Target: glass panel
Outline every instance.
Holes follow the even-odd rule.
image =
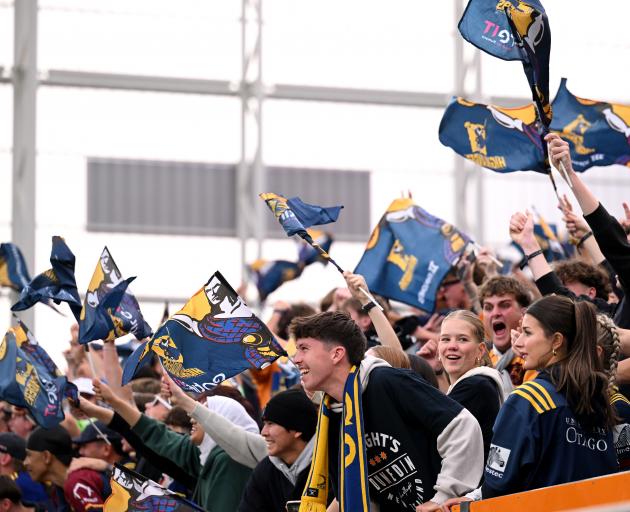
[[[234,80],[240,78],[240,2],[232,0],[135,0],[131,2],[123,0],[40,0],[39,38],[40,69],[65,69],[165,76]]]
[[[286,83],[379,89],[430,91],[452,90],[453,84],[453,34],[454,18],[452,2],[433,2],[406,0],[394,2],[349,0],[341,2],[334,0],[264,0],[264,78],[269,83]]]

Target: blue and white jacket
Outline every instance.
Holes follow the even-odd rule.
[[[493,430],[493,436],[485,471],[485,481],[481,488],[483,499],[610,474],[618,471],[618,466],[612,431],[605,428],[586,430],[578,422],[565,397],[555,389],[547,372],[542,372],[539,377],[516,388],[508,398],[498,415]]]

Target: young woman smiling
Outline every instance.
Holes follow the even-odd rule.
[[[448,396],[469,410],[478,421],[482,430],[484,445],[484,462],[487,458],[493,433],[492,429],[499,410],[504,401],[502,381],[498,371],[484,364],[489,361],[484,340],[484,328],[480,319],[470,311],[458,310],[449,314],[442,323],[438,346],[438,352],[442,365],[450,380],[450,385],[447,391]]]
[[[469,495],[475,499],[483,499],[600,476],[619,471],[611,429],[616,424],[616,415],[609,401],[608,380],[596,349],[597,325],[595,310],[591,304],[556,295],[541,298],[528,308],[522,322],[522,332],[515,342],[515,347],[524,359],[524,368],[540,370],[538,377],[521,385],[509,396],[496,419],[483,486]],[[462,498],[447,502],[447,508]]]

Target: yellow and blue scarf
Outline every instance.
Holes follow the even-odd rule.
[[[340,451],[339,464],[340,483],[338,500],[341,512],[369,512],[369,495],[362,409],[361,388],[358,366],[352,366],[344,387],[342,416],[343,424],[340,430]],[[325,512],[329,489],[328,472],[328,437],[331,408],[331,396],[325,395],[320,407],[314,451],[309,476],[301,500],[299,512]]]

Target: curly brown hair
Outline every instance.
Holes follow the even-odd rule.
[[[557,262],[554,266],[554,270],[558,277],[565,285],[576,282],[595,289],[597,297],[608,301],[608,295],[612,290],[609,279],[603,270],[593,265],[581,261],[573,260]]]
[[[484,283],[480,288],[478,294],[481,305],[485,299],[492,296],[513,295],[515,299],[521,307],[526,307],[530,305],[531,301],[531,297],[527,290],[520,281],[512,277],[504,276],[495,276]]]

